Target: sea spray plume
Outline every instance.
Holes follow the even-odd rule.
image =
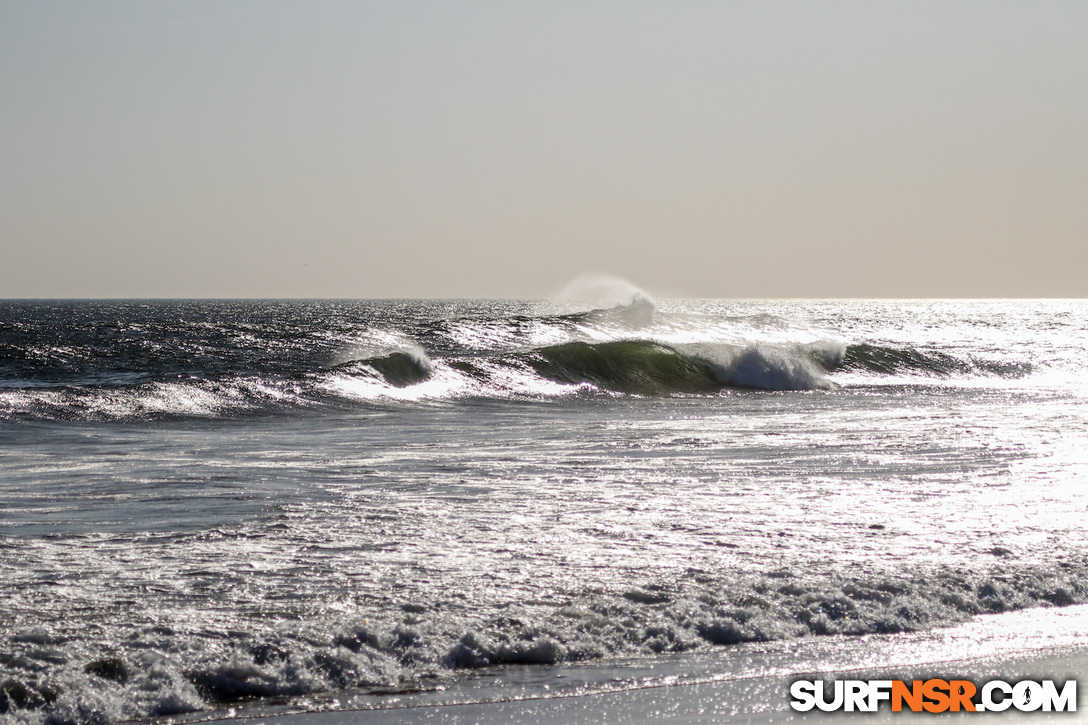
[[[575,304],[590,305],[594,312],[607,313],[609,319],[618,319],[632,327],[644,327],[651,324],[656,304],[650,295],[628,281],[612,276],[600,274],[583,274],[573,280],[558,295],[559,300]]]

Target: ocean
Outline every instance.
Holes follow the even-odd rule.
[[[1045,618],[1058,607],[1088,601],[1088,300],[654,300],[637,292],[607,303],[472,300],[108,301],[0,301],[0,722],[92,723],[367,707],[395,692],[433,692],[488,672],[533,669],[516,696],[537,695],[589,662],[695,662],[707,651],[726,657],[751,643],[788,643],[935,630],[995,612],[1030,610]]]

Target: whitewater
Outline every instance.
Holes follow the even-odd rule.
[[[636,291],[618,300],[0,301],[0,722],[96,723],[374,707],[393,692],[436,693],[500,668],[536,667],[532,680],[490,697],[534,697],[591,662],[667,662],[679,672],[708,652],[724,658],[753,642],[773,645],[788,660],[790,643],[940,631],[990,613],[1019,611],[1042,620],[1088,599],[1088,302],[1080,300],[658,300]]]

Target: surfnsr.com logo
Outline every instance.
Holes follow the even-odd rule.
[[[900,680],[835,680],[830,693],[826,692],[822,680],[797,680],[790,688],[792,710],[806,712],[814,708],[828,712],[838,710],[868,712],[877,711],[882,702],[888,702],[893,713],[906,709],[915,712],[941,713],[946,711],[959,712],[1005,711],[1011,707],[1018,711],[1076,712],[1077,680],[1068,680],[1060,687],[1052,680],[1008,682],[992,680],[979,687],[969,680],[930,679],[907,682]]]

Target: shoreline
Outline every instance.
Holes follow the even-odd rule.
[[[789,684],[798,679],[967,679],[977,683],[998,679],[1013,682],[1023,679],[1078,680],[1078,713],[1017,712],[981,713],[1002,723],[1050,721],[1079,722],[1086,719],[1082,677],[1088,670],[1088,604],[1059,608],[1041,608],[978,616],[956,627],[915,633],[853,637],[836,636],[743,645],[723,649],[630,661],[548,666],[505,667],[482,671],[430,691],[318,698],[311,705],[320,712],[262,713],[229,710],[184,722],[238,722],[273,725],[394,725],[438,721],[453,723],[583,723],[614,722],[740,723],[808,722],[846,717],[876,724],[914,717],[933,718],[933,713],[891,712],[886,702],[877,713],[795,712],[789,708]],[[939,717],[962,717],[969,713],[944,713]]]

